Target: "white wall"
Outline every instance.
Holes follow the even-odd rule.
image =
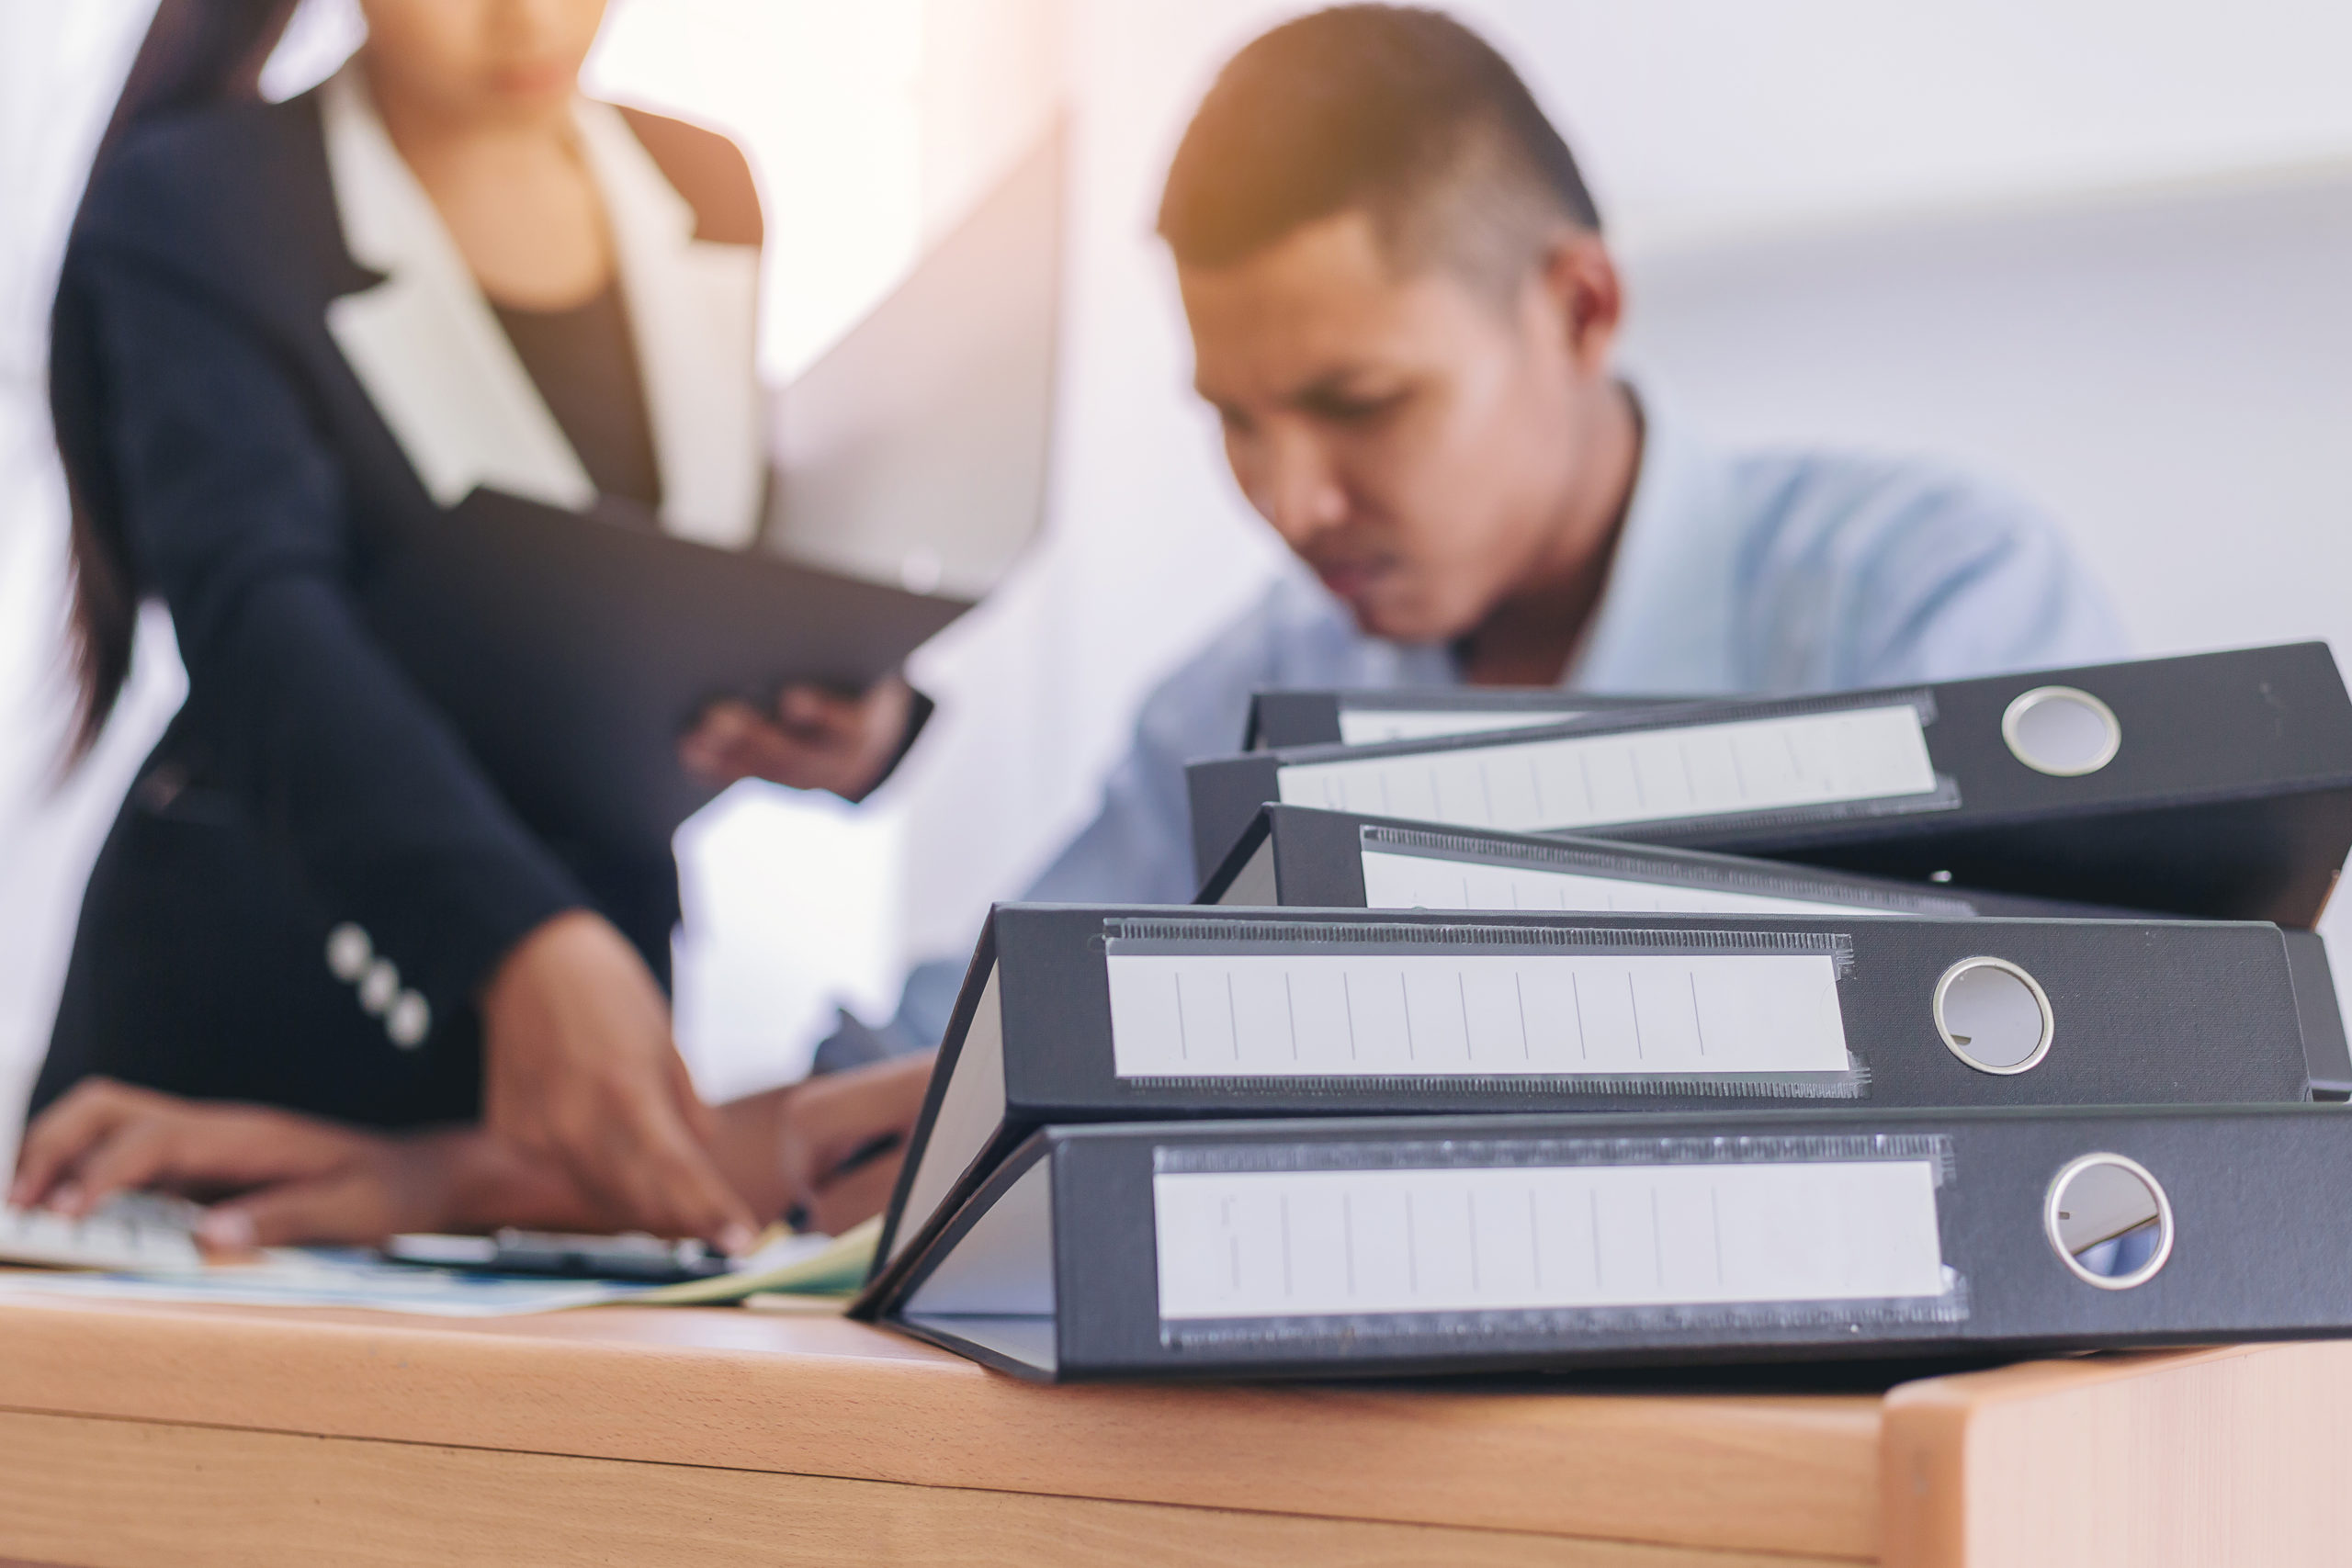
[[[2281,175],[2140,189],[2054,206],[2038,204],[1717,247],[1666,247],[1634,259],[1633,360],[1660,375],[1690,410],[1723,436],[1772,444],[1826,437],[1886,448],[1935,450],[2016,482],[2055,510],[2120,602],[2139,650],[2152,653],[2312,636],[2352,646],[2352,163]]]
[[[13,1112],[39,1063],[64,963],[80,883],[147,740],[179,701],[175,659],[142,658],[127,694],[126,717],[72,781],[60,781],[57,764],[71,713],[64,698],[64,497],[49,434],[45,395],[47,312],[63,234],[89,155],[145,22],[144,2],[0,8],[0,1164],[14,1145]]]
[[[2352,348],[2352,96],[2342,89],[2352,10],[2327,0],[2245,0],[2225,9],[2177,0],[1967,0],[1891,7],[1873,0],[1484,0],[1464,8],[1510,47],[1577,142],[1625,256],[1633,290],[1632,360],[1729,439],[1844,441],[1937,453],[1998,472],[2052,506],[2112,587],[2145,650],[2344,632]],[[1218,468],[1212,430],[1187,393],[1187,351],[1149,221],[1159,175],[1193,101],[1224,54],[1289,7],[1231,0],[1071,0],[1059,51],[1078,127],[1065,392],[1049,538],[1001,595],[925,653],[919,673],[946,703],[937,728],[876,805],[857,815],[781,806],[754,831],[720,813],[686,846],[712,894],[681,1010],[711,1082],[741,1086],[789,1071],[817,1000],[839,988],[872,1009],[903,957],[962,948],[986,899],[1010,892],[1085,810],[1143,687],[1261,581],[1274,557]],[[12,612],[54,600],[54,521],[23,438],[0,454],[9,508],[0,698],[19,704],[45,635]],[[38,838],[44,869],[0,884],[0,917],[61,948],[74,897],[72,833],[25,816],[20,790],[0,853]],[[65,61],[56,29],[97,28],[98,0],[0,10],[0,29],[32,25],[42,58]],[[37,1049],[46,1006],[39,976],[11,987],[0,1061]],[[6,169],[70,152],[53,134],[30,147],[12,81]],[[937,44],[993,0],[932,0]],[[9,719],[0,761],[18,778],[38,725]],[[95,81],[104,55],[85,46],[57,72]],[[19,313],[6,324],[7,366],[29,366]],[[853,880],[876,892],[844,914],[838,892]],[[13,220],[3,265],[25,265]],[[27,57],[0,31],[0,63]],[[684,12],[718,0],[660,0]]]

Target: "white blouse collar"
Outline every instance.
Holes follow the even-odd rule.
[[[595,488],[505,335],[427,195],[391,143],[355,62],[320,89],[326,155],[346,249],[359,265],[385,275],[382,282],[330,303],[328,329],[434,500],[447,508],[481,485],[571,510],[593,502]],[[664,530],[715,545],[741,546],[755,533],[763,470],[754,366],[758,251],[694,239],[695,216],[613,107],[582,99],[575,108],[584,154],[605,204],[661,474]]]

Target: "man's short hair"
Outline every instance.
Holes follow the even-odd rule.
[[[1568,148],[1512,67],[1487,42],[1456,20],[1431,10],[1359,4],[1314,13],[1279,27],[1249,44],[1224,67],[1193,118],[1170,166],[1157,224],[1182,265],[1215,269],[1246,260],[1307,223],[1353,210],[1368,216],[1389,265],[1408,276],[1438,264],[1508,299],[1564,224],[1598,232],[1600,220]]]

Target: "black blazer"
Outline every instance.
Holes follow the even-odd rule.
[[[664,980],[678,901],[674,865],[588,843],[552,841],[505,801],[447,724],[366,629],[357,602],[404,525],[436,503],[326,324],[331,303],[382,282],[346,250],[316,93],[279,105],[229,105],[141,129],[106,164],[89,190],[62,267],[51,363],[61,445],[80,505],[120,522],[138,588],[167,604],[189,679],[188,698],[131,788],[86,889],[60,1012],[33,1102],[37,1110],[85,1074],[102,1073],[186,1094],[254,1099],[366,1123],[397,1125],[472,1117],[480,1106],[480,1045],[472,997],[518,938],[560,910],[589,906],[612,918]],[[747,166],[729,142],[676,122],[631,112],[627,125],[691,214],[695,240],[757,247],[760,209]]]

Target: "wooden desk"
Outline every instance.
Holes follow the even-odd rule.
[[[1035,1388],[843,1320],[711,1310],[613,1309],[471,1324],[380,1315],[0,1302],[0,1558],[111,1568],[206,1568],[212,1564],[1564,1564],[1577,1568],[1775,1568],[1881,1561],[1911,1568],[2311,1563],[2352,1559],[2330,1518],[2352,1442],[2352,1343],[2046,1362],[1908,1383],[1882,1395],[1596,1394],[1401,1387]]]

